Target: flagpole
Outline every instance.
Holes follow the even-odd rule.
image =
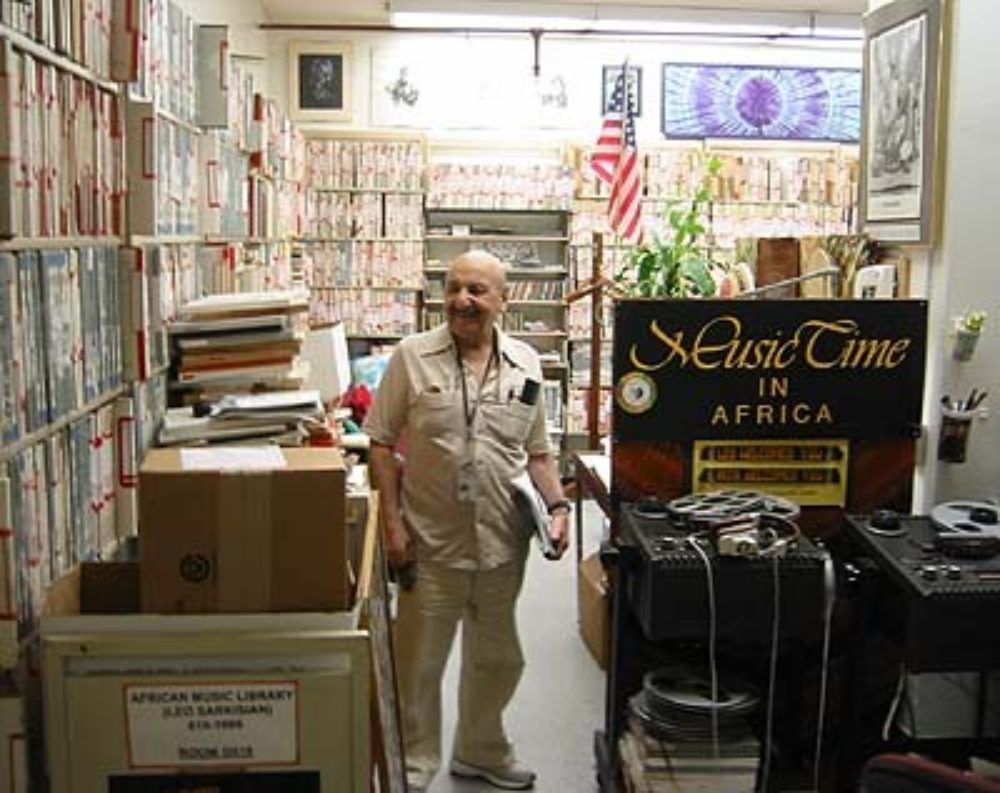
[[[588,445],[591,450],[599,449],[599,415],[601,400],[601,361],[602,333],[601,314],[603,306],[603,266],[604,250],[602,233],[595,231],[593,235],[592,282],[596,287],[591,294],[590,371],[590,390],[588,396]]]

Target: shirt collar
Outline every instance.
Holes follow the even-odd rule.
[[[422,354],[427,356],[440,354],[444,352],[451,352],[454,348],[454,342],[446,323],[436,327],[427,334],[427,344]],[[498,326],[495,326],[497,345],[500,354],[506,362],[520,369],[528,369],[526,364],[515,341]]]

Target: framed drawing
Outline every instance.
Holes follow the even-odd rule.
[[[602,72],[602,99],[601,112],[602,116],[609,112],[615,84],[623,69],[622,65],[612,66],[604,65]],[[627,78],[635,103],[635,117],[640,117],[642,113],[642,67],[629,65]]]
[[[290,43],[289,76],[290,116],[297,121],[349,121],[351,117],[350,104],[352,77],[350,44],[345,42],[316,42],[294,42]]]
[[[725,138],[729,139],[858,142],[860,134],[861,95],[861,70],[844,68],[664,63],[662,69],[661,132],[668,139]]]
[[[860,213],[862,230],[881,240],[927,246],[934,242],[937,220],[936,193],[940,183],[937,151],[944,118],[941,87],[945,56],[943,22],[944,0],[896,0],[865,15],[864,80],[865,111],[863,120]]]

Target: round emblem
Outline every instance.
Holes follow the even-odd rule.
[[[180,564],[180,574],[183,580],[193,583],[200,583],[208,579],[211,573],[212,565],[211,561],[205,556],[200,554],[189,554],[182,558]]]
[[[616,399],[620,407],[628,413],[637,414],[646,412],[655,404],[657,393],[655,382],[647,375],[641,372],[632,372],[620,378],[616,390]]]

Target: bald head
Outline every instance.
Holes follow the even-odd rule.
[[[449,267],[448,277],[450,278],[455,271],[460,269],[464,271],[475,270],[484,277],[496,283],[503,293],[506,289],[506,266],[499,258],[484,250],[474,249],[461,254],[452,261]]]

